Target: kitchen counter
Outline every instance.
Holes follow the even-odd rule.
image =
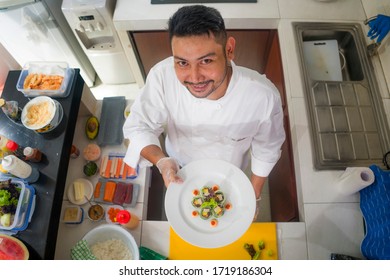
[[[30,185],[35,188],[36,196],[35,210],[27,229],[16,234],[15,237],[23,241],[29,249],[30,255],[30,259],[54,259],[54,254],[62,199],[64,190],[68,167],[69,156],[78,113],[82,97],[84,82],[79,74],[79,70],[75,68],[75,78],[73,84],[70,84],[71,92],[67,98],[57,99],[62,106],[64,112],[64,116],[59,126],[52,131],[46,134],[38,134],[28,129],[11,121],[5,116],[3,112],[0,112],[0,133],[8,138],[13,140],[22,146],[27,146],[36,147],[44,153],[43,160],[39,163],[33,163],[40,171],[39,181]],[[22,107],[30,100],[20,92],[16,90],[16,84],[19,77],[20,71],[10,71],[7,78],[3,92],[2,97],[7,100],[15,100],[19,102],[19,106]]]
[[[370,5],[370,16],[380,13],[386,13],[386,6],[380,3],[372,4],[367,1],[346,0],[342,1],[322,2],[310,0],[263,0],[253,4],[208,4],[219,9],[226,21],[226,28],[231,29],[264,29],[273,28],[278,30],[280,43],[293,149],[300,218],[305,227],[306,239],[303,250],[307,250],[307,259],[329,259],[331,252],[341,253],[361,258],[360,244],[364,236],[364,227],[359,205],[359,195],[343,196],[339,194],[334,184],[343,171],[319,171],[314,169],[313,162],[313,155],[304,96],[304,82],[301,72],[292,24],[295,21],[335,22],[357,22],[361,24],[364,31],[369,31],[363,22],[368,16],[364,8]],[[127,31],[156,30],[165,30],[168,19],[182,4],[168,5],[151,5],[149,1],[136,0],[132,1],[118,0],[113,20],[130,63],[139,85],[143,84],[142,74],[137,73],[138,64],[128,37]],[[390,65],[378,57],[372,57],[372,62],[389,122],[390,108],[389,90],[383,70]],[[145,227],[161,233],[166,232],[166,225],[162,222],[146,222]],[[157,242],[152,235],[145,234],[145,238],[149,240],[148,244],[153,248],[153,242]],[[367,37],[367,44],[371,43]]]

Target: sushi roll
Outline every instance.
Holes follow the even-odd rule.
[[[223,192],[221,191],[216,191],[214,195],[214,199],[218,204],[222,204],[225,200],[225,197]]]
[[[224,208],[222,206],[218,205],[216,206],[212,209],[212,213],[215,218],[217,218],[221,217],[224,213]]]
[[[208,199],[212,197],[214,193],[212,189],[206,186],[202,188],[201,191],[202,196],[206,199]]]
[[[193,198],[192,201],[192,205],[197,208],[201,207],[201,206],[203,203],[204,202],[202,197],[201,196],[197,196]]]
[[[212,214],[212,210],[211,207],[205,206],[207,207],[203,207],[200,212],[200,216],[201,218],[206,220],[209,219]]]

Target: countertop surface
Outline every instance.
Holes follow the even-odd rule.
[[[37,148],[42,151],[44,155],[42,161],[38,163],[32,163],[40,172],[40,176],[37,182],[29,185],[35,188],[36,196],[36,200],[35,209],[30,222],[26,230],[18,232],[15,236],[26,244],[30,252],[30,259],[54,259],[55,248],[62,198],[67,174],[70,151],[84,82],[79,74],[79,70],[76,69],[74,82],[70,85],[72,89],[70,95],[66,98],[57,99],[62,106],[64,112],[64,116],[59,126],[49,133],[43,134],[39,134],[9,120],[1,110],[0,115],[0,133],[10,139],[25,147],[29,146]],[[9,100],[17,100],[21,109],[29,100],[20,92],[16,90],[16,84],[19,77],[20,71],[10,71],[3,91],[2,98]]]

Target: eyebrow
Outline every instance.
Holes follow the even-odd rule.
[[[201,60],[207,57],[211,56],[215,56],[216,54],[215,52],[211,52],[198,58],[197,59],[197,60]],[[178,56],[174,56],[174,60],[175,59],[187,61],[187,59],[182,58]]]

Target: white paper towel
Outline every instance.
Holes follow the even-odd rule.
[[[375,180],[375,176],[373,172],[370,168],[364,167],[347,167],[336,183],[337,189],[341,194],[346,195],[351,195],[358,192],[362,189],[372,184]]]

